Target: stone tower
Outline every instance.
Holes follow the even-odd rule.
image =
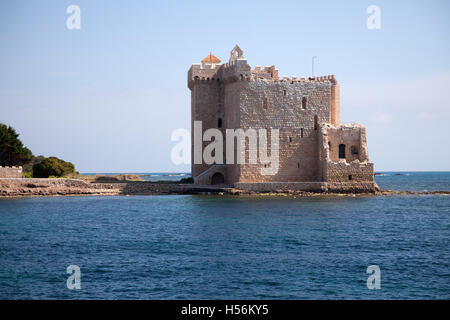
[[[374,180],[374,166],[369,160],[367,148],[365,127],[358,125],[340,125],[340,110],[339,85],[334,75],[310,78],[298,77],[287,77],[279,78],[278,71],[273,65],[262,68],[258,66],[251,68],[239,46],[234,46],[227,63],[221,64],[220,60],[211,53],[201,61],[201,65],[193,64],[188,72],[188,86],[191,91],[192,167],[192,176],[197,184],[227,184],[243,189],[259,191],[285,190],[374,192],[378,188]],[[262,163],[251,164],[221,163],[209,164],[194,158],[195,151],[203,150],[211,141],[202,141],[203,133],[211,127],[220,130],[225,138],[226,129],[241,129],[245,130],[262,128],[279,129],[279,168],[274,175],[261,175]],[[200,137],[194,134],[194,121],[201,121],[202,127]],[[249,150],[245,150],[246,159],[249,155]],[[223,147],[223,159],[227,158]]]

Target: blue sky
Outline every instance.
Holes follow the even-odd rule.
[[[211,51],[223,61],[228,60],[230,50],[238,43],[250,65],[276,65],[281,76],[309,76],[311,72],[311,56],[317,56],[315,75],[336,74],[341,86],[341,121],[366,125],[370,157],[377,171],[400,170],[450,170],[449,126],[450,120],[450,43],[450,1],[228,1],[224,2],[206,1],[11,1],[0,1],[0,122],[14,126],[21,135],[22,141],[37,155],[53,155],[74,163],[80,172],[153,172],[190,171],[189,165],[176,166],[171,162],[170,151],[176,143],[171,141],[171,132],[178,128],[190,129],[190,92],[186,85],[187,71],[192,63],[198,63]],[[81,7],[81,30],[70,30],[66,28],[67,8],[71,3]],[[373,4],[381,8],[381,30],[370,30],[366,27],[367,7]]]

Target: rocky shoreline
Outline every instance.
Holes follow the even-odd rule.
[[[273,192],[259,192],[242,190],[225,186],[198,185],[175,183],[160,183],[133,181],[105,183],[93,182],[88,182],[76,179],[47,179],[25,178],[11,178],[7,179],[0,179],[0,197],[55,196],[82,196],[89,195],[93,196],[106,195],[153,195],[176,194],[207,194],[230,195],[267,196],[322,196],[326,195],[343,196],[394,195],[450,195],[450,191],[412,192],[414,191],[397,191],[385,190],[373,193],[347,192],[343,193],[333,192],[310,192],[302,191],[280,190]]]

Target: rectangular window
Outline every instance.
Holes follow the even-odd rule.
[[[339,157],[340,159],[344,159],[346,158],[345,155],[345,144],[339,144]]]

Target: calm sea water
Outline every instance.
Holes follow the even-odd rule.
[[[0,199],[0,299],[248,299],[450,299],[450,196],[424,195],[414,196],[312,197],[306,198],[282,197],[276,198],[258,197],[198,196],[179,195],[175,196],[62,197],[48,198]],[[377,176],[377,182],[385,189],[406,188],[449,190],[450,173],[411,173],[407,175]],[[81,267],[81,290],[68,290],[66,269],[70,264]],[[366,285],[368,265],[378,265],[381,270],[381,290],[369,290]]]

